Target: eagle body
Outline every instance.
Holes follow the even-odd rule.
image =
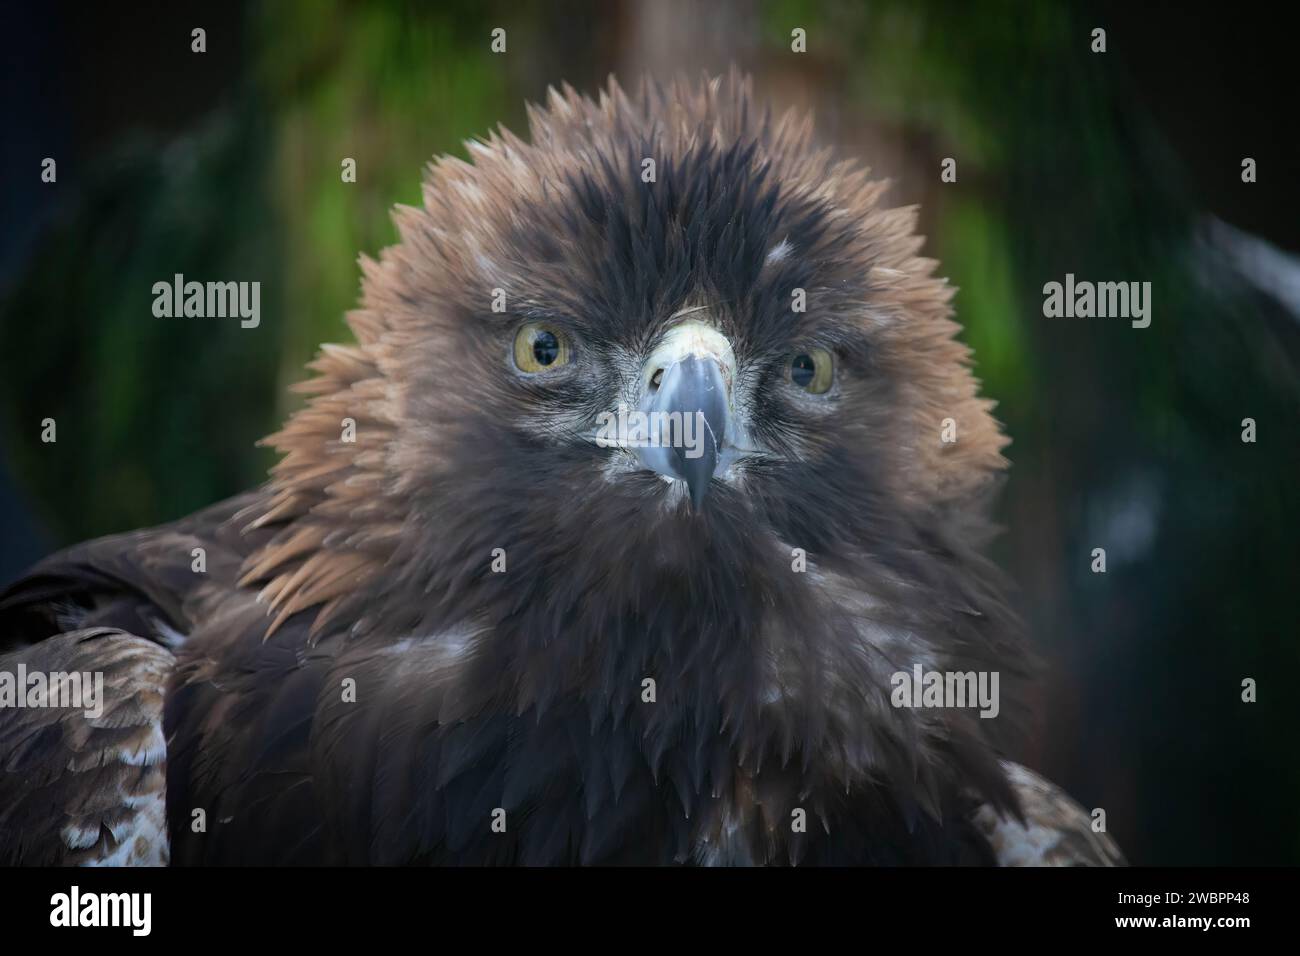
[[[530,113],[531,142],[503,130],[430,168],[422,209],[398,209],[399,243],[364,265],[362,306],[348,316],[357,343],[324,348],[304,389],[312,398],[270,441],[283,455],[267,485],[170,525],[83,543],[42,562],[0,596],[0,666],[104,672],[104,712],[0,710],[0,862],[234,864],[953,864],[1118,862],[1115,846],[1058,790],[1006,759],[1030,668],[997,571],[980,553],[1005,445],[950,318],[950,289],[919,252],[912,211],[881,208],[882,183],[813,146],[808,122],[758,111],[744,77],[582,97],[567,88]],[[999,673],[1003,701],[995,720],[968,708],[906,708],[891,703],[892,675],[927,670]],[[699,452],[593,440],[597,421],[620,408],[698,416],[708,438]],[[959,441],[940,441],[945,418],[957,422]]]

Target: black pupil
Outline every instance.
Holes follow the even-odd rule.
[[[793,359],[791,367],[791,375],[793,382],[803,388],[807,388],[814,378],[815,370],[815,363],[811,356],[804,354],[800,354]]]
[[[554,363],[558,358],[560,347],[557,337],[552,333],[544,330],[536,333],[532,347],[534,357],[540,366],[548,366]]]

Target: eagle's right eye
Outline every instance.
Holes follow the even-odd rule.
[[[820,348],[812,348],[792,356],[787,367],[787,374],[791,382],[798,387],[813,394],[822,394],[828,391],[833,383],[834,364],[831,352]]]
[[[567,338],[561,331],[544,323],[530,322],[521,327],[516,335],[514,345],[514,360],[520,370],[527,373],[538,373],[569,364],[571,352]]]

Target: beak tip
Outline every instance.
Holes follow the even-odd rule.
[[[703,503],[707,494],[710,481],[709,477],[704,479],[688,482],[688,488],[692,511],[697,513],[703,510]]]

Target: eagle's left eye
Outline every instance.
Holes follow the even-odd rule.
[[[531,322],[521,326],[516,335],[513,348],[515,363],[520,370],[527,373],[536,373],[567,365],[570,359],[569,343],[563,332],[544,323]]]
[[[811,348],[795,354],[791,359],[787,371],[789,379],[796,386],[812,394],[822,394],[828,391],[833,383],[834,365],[831,353],[825,349]]]

